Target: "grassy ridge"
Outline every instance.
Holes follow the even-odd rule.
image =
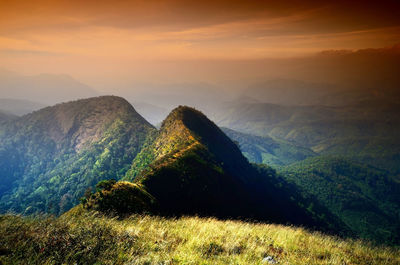
[[[269,264],[262,260],[269,255],[281,264],[400,264],[400,249],[385,247],[375,247],[361,241],[345,240],[313,232],[300,228],[269,224],[257,224],[238,221],[222,221],[211,218],[185,217],[172,219],[142,215],[135,215],[122,220],[106,217],[94,212],[85,212],[78,206],[59,218],[23,218],[18,216],[4,215],[0,217],[0,263],[7,264],[168,264]]]

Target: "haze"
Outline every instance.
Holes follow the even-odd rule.
[[[400,60],[400,9],[397,1],[286,1],[282,3],[274,1],[188,1],[178,0],[156,1],[36,1],[2,0],[0,11],[0,85],[1,98],[27,99],[47,104],[99,94],[111,94],[123,96],[133,102],[142,101],[168,108],[179,103],[203,106],[213,100],[227,101],[250,96],[254,99],[276,103],[299,104],[331,104],[321,99],[327,90],[342,94],[351,91],[398,96]],[[314,91],[318,96],[314,101],[300,100],[293,91]],[[271,92],[271,85],[277,94],[267,96],[253,93],[257,87]],[[284,86],[286,93],[278,93]]]

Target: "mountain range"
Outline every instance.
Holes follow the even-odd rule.
[[[79,98],[84,98],[97,96],[100,94],[89,86],[75,79],[68,75],[60,74],[61,75],[53,74],[25,75],[2,69],[0,69],[0,98],[7,98],[24,100],[28,99],[33,102],[38,102],[43,105],[51,105]],[[26,112],[17,114],[17,115],[26,114]]]
[[[0,98],[0,110],[6,112],[7,112],[13,115],[18,116],[24,115],[36,110],[46,107],[46,105],[41,103],[31,101],[27,100],[19,99],[4,98]]]
[[[395,244],[399,243],[398,224],[399,217],[398,178],[389,170],[379,169],[343,158],[337,160],[325,155],[314,148],[317,141],[310,137],[308,147],[291,138],[272,136],[274,128],[266,126],[252,134],[235,131],[231,129],[249,130],[253,119],[249,119],[249,126],[240,127],[242,117],[249,117],[249,113],[254,115],[254,106],[244,106],[242,116],[234,110],[225,115],[236,114],[236,122],[228,123],[230,128],[220,128],[199,111],[190,107],[180,106],[171,111],[158,130],[143,118],[125,99],[113,96],[103,96],[64,103],[38,110],[26,115],[5,120],[0,127],[0,212],[10,211],[26,214],[42,212],[61,214],[75,206],[80,199],[85,209],[93,209],[122,216],[128,214],[145,212],[168,216],[191,215],[215,216],[221,218],[241,218],[280,223],[291,223],[345,236],[355,236]],[[329,114],[341,115],[330,108],[314,113],[316,109],[311,107],[299,107],[301,111],[296,116],[290,108],[273,105],[257,105],[262,111],[270,110],[263,120],[267,120],[279,128],[284,122],[301,121],[307,113],[318,122]]]
[[[227,128],[222,127],[223,132],[238,144],[243,154],[253,163],[267,164],[273,166],[287,165],[311,157],[318,155],[310,149],[305,147],[300,146],[285,140],[268,136],[259,136],[243,133]]]
[[[398,139],[400,131],[399,111],[400,107],[398,103],[389,101],[382,101],[376,100],[361,101],[350,105],[338,107],[320,106],[288,106],[265,103],[229,103],[221,106],[219,110],[214,112],[211,116],[219,126],[225,127],[254,136],[269,137],[284,140],[298,146],[309,149],[313,152],[322,155],[337,155],[349,158],[381,168],[388,170],[394,174],[400,173],[400,145]]]
[[[158,131],[139,115],[128,102],[121,98],[109,96],[64,103],[42,109],[12,121],[1,129],[1,193],[0,206],[2,211],[13,211],[27,214],[37,212],[62,213],[75,205],[89,187],[94,187],[99,181],[108,179],[126,180],[136,183],[156,200],[154,211],[163,214],[199,214],[232,217],[246,216],[252,218],[308,225],[327,229],[334,225],[339,225],[340,221],[320,218],[316,213],[308,211],[300,202],[307,204],[312,203],[301,198],[294,186],[288,185],[268,167],[258,167],[249,163],[240,150],[219,128],[200,112],[188,107],[179,107],[171,112]],[[124,185],[118,182],[117,186],[123,189]]]

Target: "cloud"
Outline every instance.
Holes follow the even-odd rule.
[[[66,53],[59,53],[46,51],[34,50],[27,50],[9,49],[0,49],[0,53],[1,55],[20,56],[32,55],[41,56],[53,56],[66,55]]]
[[[204,67],[203,62],[217,61],[221,62],[220,66],[230,70],[230,62],[261,61],[273,58],[293,58],[309,56],[324,50],[351,50],[382,47],[400,42],[400,9],[397,1],[386,0],[377,2],[361,1],[313,1],[303,0],[283,1],[261,0],[205,0],[201,1],[183,0],[135,0],[131,1],[79,0],[0,0],[0,67],[22,70],[26,73],[52,72],[73,74],[87,80],[94,80],[101,84],[99,75],[117,78],[169,78],[168,73],[174,76],[200,78],[213,76],[217,79],[217,74],[210,73],[207,69],[212,69],[229,79],[229,70],[214,69],[213,63]],[[261,76],[269,73],[257,67],[274,72],[273,67],[269,68],[263,64],[259,64],[246,74],[256,73]],[[188,61],[196,62],[186,69]],[[268,64],[274,65],[276,61],[270,59]],[[238,66],[235,73],[242,72]]]
[[[398,2],[390,0],[385,0],[377,2],[363,1],[322,1],[296,0],[282,1],[258,0],[247,1],[237,0],[205,0],[201,1],[187,0],[139,0],[127,1],[117,0],[113,1],[99,0],[60,0],[56,1],[42,0],[4,0],[0,12],[0,30],[9,33],[33,29],[52,30],[74,29],[89,26],[99,26],[121,28],[157,28],[169,31],[179,31],[192,28],[204,27],[252,19],[263,18],[269,19],[292,16],[314,10],[319,10],[311,13],[309,19],[305,20],[303,26],[313,32],[327,31],[334,32],[387,27],[399,25],[400,21],[398,7]]]

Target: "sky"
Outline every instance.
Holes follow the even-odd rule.
[[[198,82],[223,83],[237,83],[237,79],[271,78],[276,65],[290,65],[292,61],[319,55],[324,51],[355,51],[369,49],[391,49],[400,43],[400,4],[396,1],[270,1],[204,0],[200,1],[182,0],[135,0],[131,1],[77,0],[0,0],[0,68],[28,75],[44,73],[67,74],[97,89],[108,92],[121,90],[134,89],[132,84]],[[269,69],[268,73],[259,70],[260,68]]]

